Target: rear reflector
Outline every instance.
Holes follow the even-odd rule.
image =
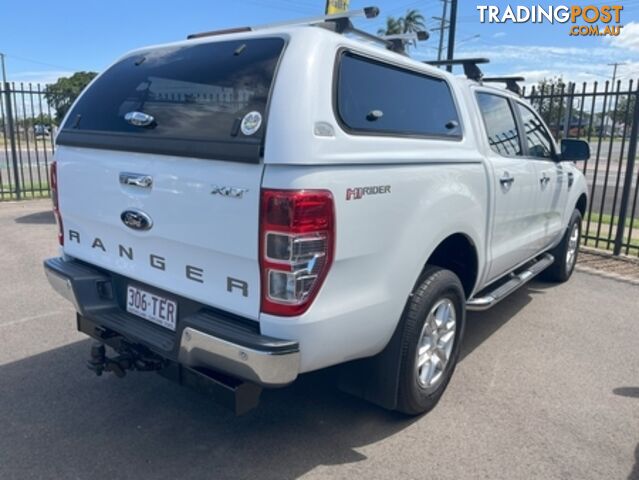
[[[279,190],[263,189],[261,193],[260,260],[262,273],[262,312],[274,315],[285,316],[300,315],[306,311],[316,296],[331,266],[333,255],[335,231],[334,226],[334,202],[330,192],[323,190]]]

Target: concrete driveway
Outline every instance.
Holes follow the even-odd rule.
[[[129,374],[123,381],[109,375],[98,379],[84,367],[91,342],[75,331],[73,309],[50,290],[41,270],[41,259],[56,254],[54,223],[47,202],[0,204],[0,479],[128,479],[195,479],[390,478],[441,479],[484,478],[522,479],[541,478],[609,479],[639,478],[639,287],[578,272],[569,283],[557,287],[535,282],[488,312],[470,316],[460,365],[438,408],[424,417],[410,419],[382,410],[335,390],[332,371],[307,375],[288,388],[264,393],[261,407],[239,419],[200,394],[175,385],[154,374]]]

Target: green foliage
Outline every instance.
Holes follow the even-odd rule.
[[[611,108],[613,110],[609,113],[609,117],[614,121],[617,126],[626,124],[628,129],[632,126],[634,110],[637,107],[636,102],[636,95],[624,95],[619,97],[617,102],[613,99]]]
[[[42,113],[34,117],[30,117],[22,119],[18,119],[16,123],[21,127],[30,130],[36,125],[40,125],[44,126],[49,127],[55,124],[55,120],[47,114]]]
[[[55,109],[56,113],[56,124],[60,123],[64,117],[74,101],[88,84],[97,74],[96,72],[88,72],[83,71],[74,73],[71,77],[61,77],[53,84],[48,86],[45,93],[45,97],[49,105]]]
[[[408,9],[405,15],[397,18],[390,16],[386,18],[386,25],[384,28],[380,28],[377,33],[382,36],[389,35],[393,35],[405,33],[413,33],[426,30],[425,19],[418,9]],[[415,42],[411,42],[411,45],[415,46]]]
[[[402,23],[403,33],[412,33],[426,30],[425,19],[423,15],[416,9],[408,9],[404,17],[400,17],[401,25]]]
[[[378,35],[384,36],[389,35],[401,34],[403,31],[403,21],[401,17],[397,19],[389,15],[386,20],[386,27],[378,29]]]
[[[550,128],[554,129],[563,122],[568,104],[567,98],[560,98],[561,91],[568,92],[568,86],[560,76],[553,78],[546,78],[539,82],[531,93],[530,100],[533,105]]]

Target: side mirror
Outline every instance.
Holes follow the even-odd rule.
[[[561,142],[561,150],[560,161],[582,161],[590,159],[590,146],[586,141],[574,139],[563,139]]]

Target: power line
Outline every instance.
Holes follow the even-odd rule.
[[[19,56],[11,54],[5,54],[6,57],[24,61],[45,66],[67,70],[83,70],[78,68],[71,68],[67,66],[63,66],[49,63],[24,57]]]

